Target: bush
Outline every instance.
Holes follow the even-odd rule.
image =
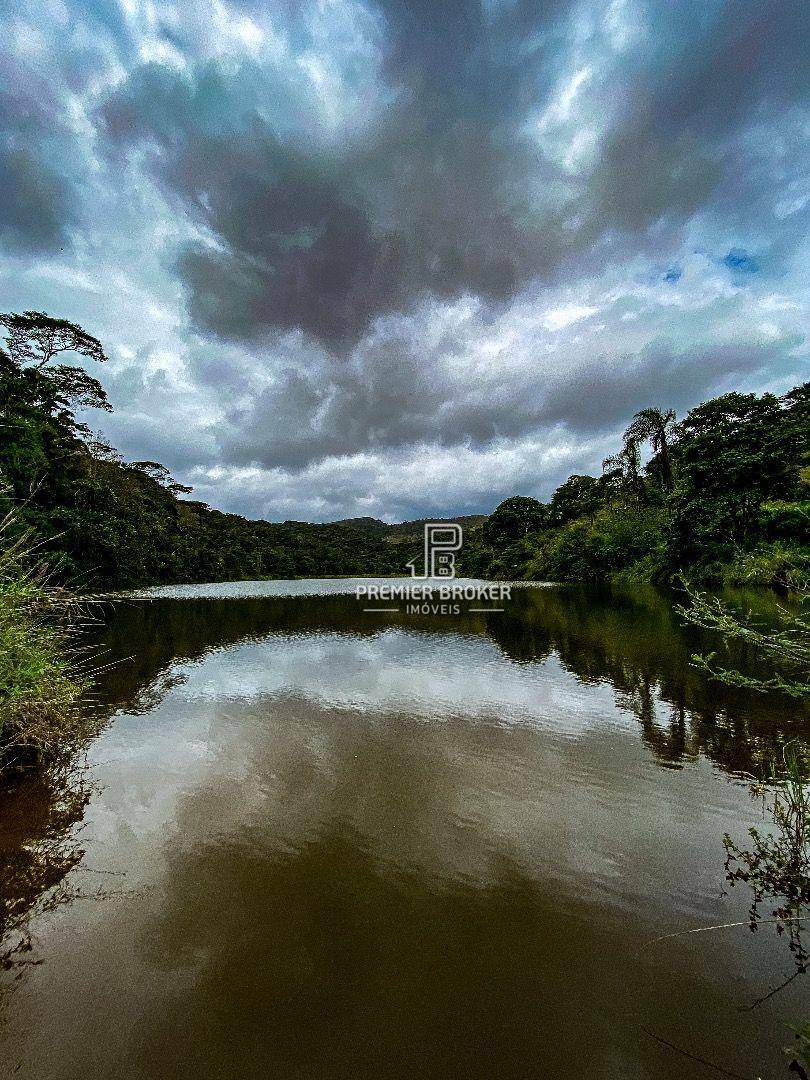
[[[810,500],[796,501],[777,500],[764,503],[762,507],[760,516],[763,530],[767,538],[776,540],[784,539],[801,541],[810,534]]]
[[[663,512],[660,508],[645,506],[628,498],[603,506],[591,517],[571,522],[543,539],[528,567],[527,576],[562,581],[603,580],[619,576],[623,580],[658,580],[663,571],[664,562],[663,537]]]
[[[722,571],[722,583],[727,586],[766,586],[784,590],[802,590],[810,587],[810,549],[802,545],[776,542],[771,544],[761,545],[752,551],[738,553]]]

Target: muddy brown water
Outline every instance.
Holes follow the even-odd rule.
[[[787,1077],[788,1024],[810,1018],[807,976],[752,1011],[746,1007],[792,971],[788,949],[769,927],[654,938],[745,918],[749,897],[740,886],[723,897],[723,833],[739,838],[761,818],[746,781],[786,738],[810,735],[810,720],[791,703],[709,684],[688,662],[692,651],[715,643],[680,626],[669,596],[651,589],[520,588],[500,613],[438,617],[363,612],[348,582],[272,582],[169,588],[111,605],[93,638],[102,670],[92,707],[108,722],[88,752],[88,768],[63,776],[32,776],[0,791],[0,907],[32,941],[3,975],[8,992],[0,997],[0,1073],[39,1080],[210,1078],[686,1078],[722,1075]],[[774,599],[757,596],[753,601],[767,618]]]

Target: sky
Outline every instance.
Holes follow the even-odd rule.
[[[810,5],[804,0],[277,0],[166,0],[0,0],[0,310],[36,309],[78,322],[104,342],[110,362],[94,369],[115,409],[86,419],[129,459],[160,460],[204,502],[252,517],[322,521],[368,515],[390,520],[488,511],[513,493],[545,498],[574,471],[597,474],[634,410],[651,405],[682,411],[728,389],[779,392],[807,379],[810,296]]]

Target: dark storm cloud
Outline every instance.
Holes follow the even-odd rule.
[[[61,155],[64,141],[58,137],[60,124],[54,114],[34,91],[18,85],[13,89],[14,65],[0,60],[0,116],[3,120],[0,135],[0,243],[6,251],[43,252],[57,249],[67,243],[67,230],[76,212],[76,197],[73,184],[63,170]]]
[[[501,6],[492,5],[490,10],[478,0],[462,0],[449,4],[438,4],[429,0],[382,0],[379,6],[385,17],[389,43],[387,71],[394,82],[406,86],[412,100],[417,101],[426,126],[436,128],[465,119],[488,129],[519,114],[550,87],[555,72],[556,58],[566,30],[566,17],[572,6],[565,0],[521,0]]]
[[[576,7],[552,0],[485,5],[469,0],[447,5],[421,0],[384,0],[376,10],[382,15],[382,73],[393,96],[386,111],[359,142],[320,148],[304,103],[278,84],[278,74],[247,58],[226,66],[209,61],[180,72],[156,65],[137,68],[101,110],[109,139],[150,149],[151,167],[187,211],[209,230],[215,244],[190,246],[179,257],[178,270],[188,289],[190,310],[198,325],[225,337],[250,340],[270,328],[300,328],[334,348],[358,341],[377,314],[404,309],[424,292],[451,298],[469,292],[493,302],[506,301],[531,278],[550,276],[608,239],[613,258],[622,252],[622,238],[645,232],[657,223],[675,229],[708,202],[730,170],[739,167],[728,139],[758,110],[805,97],[810,85],[810,6],[793,2],[652,4],[646,9],[658,32],[641,40],[616,78],[617,117],[595,166],[573,179],[544,157],[526,133],[527,118],[548,99],[569,46]],[[292,37],[306,44],[307,29],[294,19]],[[545,196],[556,187],[568,193],[563,202]],[[599,33],[592,27],[586,46],[598,44]]]
[[[752,373],[760,372],[766,375],[784,360],[785,347],[783,343],[767,346],[723,344],[680,352],[667,342],[654,342],[637,353],[599,357],[576,372],[570,381],[555,387],[544,402],[543,415],[546,420],[564,422],[573,431],[584,433],[603,431],[622,424],[637,411],[652,404],[682,412],[699,399],[736,385],[742,385]]]
[[[8,145],[0,147],[0,190],[4,193],[0,201],[0,243],[6,251],[30,253],[57,250],[67,242],[67,228],[74,215],[73,193],[69,184],[34,153]]]
[[[301,328],[323,340],[336,343],[359,338],[374,313],[390,308],[403,297],[404,254],[397,235],[375,236],[363,211],[345,202],[333,187],[286,171],[274,187],[246,182],[230,189],[235,201],[215,211],[218,230],[229,245],[228,253],[212,253],[202,248],[187,248],[178,261],[179,272],[190,289],[190,313],[201,324],[230,337],[250,337],[258,325],[288,329]],[[238,260],[232,254],[236,249],[243,254]]]
[[[0,55],[0,245],[9,256],[2,282],[9,306],[45,308],[85,323],[109,345],[112,361],[101,374],[118,410],[109,420],[109,437],[134,458],[159,458],[201,481],[212,502],[284,516],[361,512],[369,490],[383,490],[374,512],[479,505],[495,491],[526,490],[539,453],[545,482],[594,465],[633,410],[652,403],[685,409],[733,383],[753,389],[785,385],[806,358],[810,200],[807,139],[810,80],[810,4],[797,0],[375,0],[126,0],[33,0],[25,6],[0,0],[4,39]]]
[[[643,63],[622,88],[624,118],[609,135],[588,185],[587,196],[597,214],[622,229],[643,229],[659,221],[681,221],[708,201],[722,180],[733,180],[736,172],[746,167],[730,139],[746,125],[810,98],[810,6],[801,0],[774,0],[764,3],[741,0],[708,3],[651,4],[656,21],[656,34],[642,50]]]
[[[636,352],[596,353],[586,360],[570,359],[565,371],[547,373],[544,386],[538,387],[536,373],[527,370],[479,383],[451,367],[430,369],[430,378],[425,378],[425,359],[412,339],[394,336],[362,347],[349,365],[326,357],[308,371],[280,371],[277,381],[229,416],[220,444],[222,460],[234,465],[258,464],[298,470],[316,461],[358,453],[388,453],[399,447],[426,444],[448,448],[461,445],[481,451],[496,440],[517,440],[562,424],[577,437],[590,437],[622,425],[635,411],[653,403],[682,410],[699,398],[783,363],[786,349],[797,342],[739,345],[720,344],[681,351],[664,338]]]
[[[395,234],[375,232],[343,166],[307,154],[281,141],[256,111],[255,71],[247,73],[242,84],[230,85],[215,65],[207,66],[195,80],[153,64],[143,69],[103,108],[107,134],[119,142],[144,143],[156,150],[155,167],[172,195],[221,241],[217,248],[189,245],[179,256],[178,269],[190,292],[190,311],[199,323],[231,338],[249,337],[262,327],[301,328],[331,343],[357,338],[374,312],[391,307],[403,296],[404,259]]]
[[[64,249],[70,242],[70,230],[82,219],[82,183],[88,167],[65,108],[67,93],[80,92],[93,74],[103,70],[111,55],[120,58],[128,53],[127,36],[119,8],[114,3],[100,0],[87,13],[83,31],[73,35],[74,23],[66,7],[60,9],[62,27],[53,15],[33,31],[18,18],[26,11],[19,3],[0,0],[0,22],[7,47],[0,50],[0,243],[6,253],[43,254]],[[51,31],[60,35],[60,47],[55,56],[48,55],[35,35]]]
[[[333,346],[358,340],[376,314],[401,309],[424,291],[451,297],[467,291],[495,300],[507,299],[546,262],[558,260],[561,240],[527,223],[530,213],[523,182],[529,172],[555,173],[513,130],[521,102],[509,93],[526,74],[510,56],[511,39],[484,45],[486,31],[478,4],[461,4],[443,12],[394,4],[389,14],[386,73],[393,85],[390,109],[359,146],[318,148],[306,136],[308,118],[293,94],[286,105],[292,116],[266,116],[267,74],[245,60],[235,71],[210,63],[181,74],[156,65],[139,68],[103,107],[101,117],[112,142],[151,149],[152,167],[166,187],[220,241],[215,249],[197,245],[182,254],[177,267],[189,290],[191,311],[200,324],[226,336],[247,338],[266,327],[301,328]]]

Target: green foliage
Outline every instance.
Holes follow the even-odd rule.
[[[464,558],[463,567],[485,576],[568,581],[609,580],[665,582],[687,569],[694,580],[732,584],[761,584],[783,589],[798,589],[807,581],[809,563],[808,447],[810,443],[810,391],[808,383],[781,397],[730,393],[696,407],[678,424],[672,410],[649,408],[637,412],[626,429],[619,452],[605,459],[602,477],[573,475],[554,492],[547,507],[533,502],[534,527],[522,531],[511,526],[508,499],[485,524],[477,550]],[[641,449],[649,444],[651,459],[642,467]]]
[[[799,699],[810,695],[810,623],[800,610],[796,611],[780,606],[776,611],[776,626],[762,625],[750,614],[741,616],[719,597],[700,592],[686,585],[688,604],[676,606],[676,611],[692,624],[719,634],[726,646],[731,642],[740,642],[761,662],[769,668],[767,676],[746,675],[736,668],[719,665],[716,653],[693,655],[692,662],[711,676],[728,685],[743,687],[761,692],[777,691]],[[806,603],[807,593],[801,598]]]
[[[641,474],[641,463],[638,442],[628,435],[629,429],[625,434],[623,447],[615,454],[603,459],[603,471],[614,476],[619,480],[621,488],[637,498],[644,495],[644,484]]]
[[[77,408],[111,409],[101,386],[85,369],[52,362],[69,351],[87,360],[103,362],[106,358],[99,342],[79,327],[34,311],[0,317],[7,336],[7,353],[0,349],[0,475],[8,490],[7,504],[16,506],[23,524],[45,542],[44,550],[59,562],[60,574],[85,589],[175,582],[274,577],[365,575],[403,573],[409,553],[389,541],[387,533],[349,525],[320,526],[294,522],[272,524],[214,511],[201,502],[179,500],[191,490],[175,482],[164,466],[151,460],[127,463],[74,416]]]
[[[561,526],[585,516],[591,515],[608,503],[618,490],[617,478],[614,474],[596,478],[586,475],[574,474],[553,493],[549,506],[550,512],[550,521],[553,525]]]
[[[775,588],[781,591],[796,590],[807,590],[810,586],[810,547],[798,543],[777,542],[760,545],[751,551],[739,550],[722,571],[722,583],[727,586],[762,586]]]
[[[8,353],[16,364],[22,368],[29,364],[41,369],[60,353],[71,352],[102,363],[107,359],[100,342],[77,325],[64,320],[52,318],[41,312],[27,311],[21,314],[10,313],[0,314],[0,325],[6,329]]]
[[[786,937],[796,965],[794,973],[766,996],[770,997],[798,976],[806,973],[809,956],[802,934],[810,899],[810,761],[806,744],[793,739],[782,747],[781,762],[772,761],[769,780],[751,785],[751,794],[762,800],[764,814],[770,824],[766,832],[753,826],[748,831],[750,846],[737,845],[728,834],[724,836],[726,880],[733,886],[744,882],[751,890],[748,927],[755,932],[762,920],[762,908],[767,902],[778,933]],[[805,701],[810,692],[810,624],[803,616],[780,607],[777,627],[764,629],[749,616],[742,618],[719,599],[708,596],[687,588],[688,604],[676,609],[691,624],[719,633],[725,646],[742,641],[764,664],[767,673],[757,679],[746,676],[737,668],[717,667],[713,654],[693,656],[693,663],[727,686],[743,686],[763,692],[777,691]],[[784,1049],[793,1059],[789,1068],[801,1076],[807,1075],[803,1065],[810,1065],[810,1023],[794,1029],[797,1045]],[[802,601],[807,602],[808,592],[802,592]]]
[[[543,528],[548,518],[548,508],[535,499],[521,496],[516,496],[503,501],[483,524],[483,536],[486,542],[492,545],[513,543]]]
[[[658,408],[650,407],[641,410],[635,414],[624,436],[626,446],[638,446],[649,441],[653,451],[655,464],[654,471],[665,489],[670,490],[673,485],[673,475],[670,444],[676,428],[676,413],[671,409],[664,411]]]
[[[637,576],[647,580],[654,579],[663,559],[661,541],[663,512],[658,508],[644,506],[629,498],[619,498],[595,511],[590,517],[574,520],[544,537],[528,567],[528,578],[536,580],[581,581],[608,579],[618,575],[626,575],[630,568],[644,560],[646,569],[644,574]]]
[[[30,535],[16,531],[14,517],[8,516],[0,522],[0,756],[5,766],[22,756],[55,757],[86,730],[86,723],[74,707],[87,682],[71,661],[69,645],[71,606],[63,591],[49,586],[45,567],[36,559]]]
[[[670,507],[671,517],[668,541],[671,563],[676,567],[729,561],[738,547],[751,548],[763,538],[763,507],[774,500],[795,500],[802,488],[799,473],[808,444],[807,388],[802,386],[781,400],[771,395],[726,394],[692,410],[681,424],[673,455],[676,472],[676,484]]]
[[[468,574],[515,579],[666,581],[687,568],[694,580],[758,583],[793,589],[806,580],[810,425],[810,383],[782,397],[728,394],[696,407],[678,424],[671,410],[649,408],[637,411],[602,476],[573,475],[556,490],[547,505],[520,495],[507,500],[480,526],[471,518],[458,566]],[[143,584],[241,578],[402,574],[416,551],[418,521],[398,528],[363,519],[325,526],[249,521],[179,497],[191,494],[157,461],[126,462],[76,418],[76,409],[111,409],[102,387],[85,368],[55,362],[70,352],[89,363],[106,360],[101,343],[77,325],[33,311],[0,315],[8,350],[0,350],[0,474],[23,520],[59,559],[62,572],[86,587],[125,587]],[[645,446],[653,456],[642,465]]]

